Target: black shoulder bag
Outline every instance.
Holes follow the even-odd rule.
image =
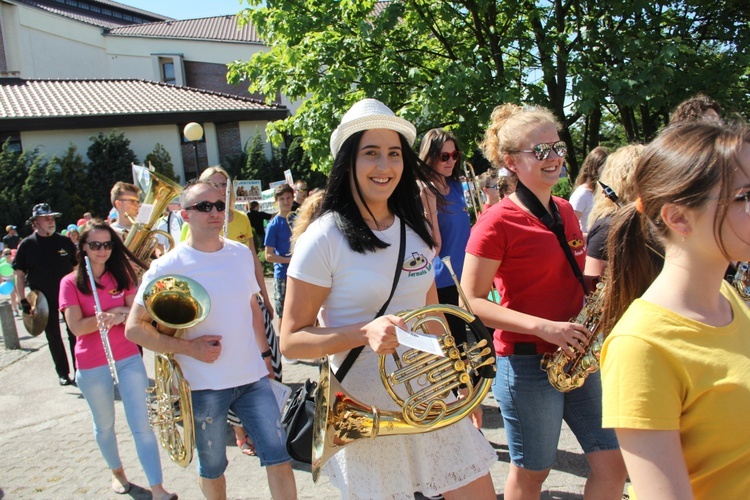
[[[312,453],[313,424],[316,404],[315,399],[317,392],[317,383],[308,379],[302,386],[293,393],[282,415],[282,423],[287,434],[286,443],[287,452],[295,460],[306,463],[311,463]],[[400,231],[400,243],[399,254],[391,291],[388,298],[375,316],[376,319],[384,314],[395,292],[400,276],[405,254],[405,222],[401,218]],[[351,349],[338,371],[333,375],[340,383],[353,365],[364,346]]]
[[[588,295],[588,290],[583,277],[582,273],[566,239],[565,230],[558,208],[554,200],[550,200],[550,208],[551,214],[545,208],[539,199],[524,185],[518,180],[515,193],[522,204],[552,232],[555,234],[561,247],[564,251],[575,276],[581,285],[584,291],[584,295]]]

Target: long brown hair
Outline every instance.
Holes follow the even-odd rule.
[[[634,174],[637,197],[636,201],[618,210],[614,216],[608,238],[608,266],[606,272],[607,285],[604,298],[603,331],[609,332],[632,302],[642,295],[661,271],[663,260],[659,254],[669,229],[661,218],[661,210],[667,203],[695,209],[705,206],[718,186],[719,200],[713,223],[714,237],[723,255],[730,261],[721,233],[721,228],[734,195],[733,188],[734,172],[739,169],[737,157],[744,144],[750,141],[750,132],[744,124],[731,126],[705,122],[690,122],[668,127],[647,147],[638,161]]]
[[[447,142],[453,142],[456,149],[460,151],[459,141],[452,132],[441,129],[431,129],[426,133],[421,142],[419,156],[420,159],[429,166],[431,176],[435,174],[434,168],[438,163],[442,148]],[[450,176],[451,179],[458,181],[460,176],[460,168],[461,158],[455,164]]]
[[[128,258],[139,266],[148,267],[127,249],[118,234],[105,222],[100,219],[92,219],[86,223],[80,235],[77,253],[78,262],[76,273],[76,285],[79,291],[88,295],[93,294],[90,284],[85,263],[85,247],[92,230],[106,230],[110,235],[112,243],[112,250],[109,258],[105,263],[105,272],[110,272],[115,279],[119,290],[124,290],[138,285],[138,278],[136,273],[128,260]]]

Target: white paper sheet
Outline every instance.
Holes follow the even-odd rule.
[[[400,344],[426,352],[443,357],[445,356],[440,346],[438,337],[432,335],[403,330],[402,328],[396,327],[397,338]]]

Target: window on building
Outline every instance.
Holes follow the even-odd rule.
[[[164,62],[161,64],[162,68],[162,81],[169,84],[176,84],[175,67],[173,60],[168,62]]]

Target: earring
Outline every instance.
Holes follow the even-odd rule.
[[[683,234],[681,237],[681,241],[684,242],[686,241],[686,234]]]

